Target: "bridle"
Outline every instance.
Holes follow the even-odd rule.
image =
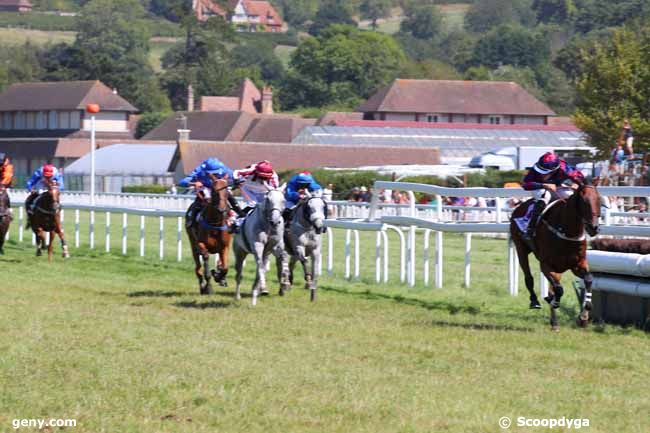
[[[303,206],[302,213],[304,218],[308,223],[310,227],[306,227],[299,222],[298,224],[306,228],[312,227],[318,231],[319,229],[311,219],[310,217],[312,213],[312,211],[309,205],[309,202],[315,199],[320,199],[323,203],[323,207],[324,219],[327,219],[328,215],[328,207],[326,201],[322,197],[316,196],[311,196],[306,200],[302,201],[301,206]]]
[[[280,214],[280,220],[282,218],[283,209],[276,207],[272,207],[272,203],[269,196],[273,191],[280,191],[278,190],[270,190],[267,194],[265,198],[264,205],[264,217],[267,223],[273,226],[273,219],[272,221],[273,212],[276,211]]]
[[[588,231],[588,232],[597,234],[599,230],[598,220],[600,216],[599,208],[595,213],[594,209],[591,209],[591,203],[587,202],[581,194],[581,190],[590,189],[595,189],[594,185],[586,185],[582,184],[580,189],[577,193],[579,200],[590,209],[591,215],[583,215],[583,206],[578,206],[578,214],[580,215],[581,219]],[[594,226],[593,221],[597,221]],[[586,217],[591,216],[590,220]]]

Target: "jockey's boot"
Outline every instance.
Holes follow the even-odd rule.
[[[240,224],[236,219],[229,227],[228,231],[232,234],[236,234],[240,233]]]
[[[288,229],[290,221],[291,221],[292,213],[293,209],[291,208],[285,208],[283,212],[283,217],[284,221],[285,229]]]
[[[194,225],[197,212],[199,212],[201,207],[201,203],[198,198],[190,205],[190,206],[187,211],[186,216],[186,228],[190,228]]]
[[[531,211],[530,220],[526,231],[523,236],[525,240],[531,242],[535,234],[536,229],[539,217],[545,207],[545,201],[539,200],[535,202],[532,212]]]

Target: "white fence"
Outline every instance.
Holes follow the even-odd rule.
[[[375,282],[387,282],[390,268],[389,259],[388,231],[396,232],[399,240],[399,279],[413,287],[416,283],[416,233],[422,233],[423,255],[421,259],[424,285],[430,285],[431,258],[432,256],[435,288],[443,287],[443,233],[465,233],[465,245],[464,285],[469,288],[471,281],[471,242],[473,233],[489,234],[498,233],[505,235],[508,231],[508,213],[503,204],[512,197],[528,197],[529,191],[501,188],[448,188],[419,184],[381,181],[374,184],[375,189],[398,189],[408,194],[410,205],[394,206],[380,204],[375,198],[371,204],[351,204],[344,201],[338,209],[339,219],[326,220],[328,229],[324,251],[328,275],[333,273],[334,243],[334,228],[345,229],[345,278],[360,278],[360,231],[375,231]],[[110,252],[114,215],[121,215],[121,253],[127,255],[128,215],[139,215],[139,256],[145,256],[146,217],[157,217],[159,238],[158,257],[165,258],[164,234],[172,225],[176,240],[175,260],[183,260],[184,211],[194,197],[187,196],[133,194],[97,194],[96,206],[75,202],[89,201],[88,193],[65,193],[63,220],[74,213],[74,247],[80,247],[80,211],[88,211],[90,215],[89,232],[89,248],[96,248],[95,222],[98,215],[103,213],[105,219],[104,250]],[[606,211],[604,217],[603,235],[638,237],[650,237],[650,226],[640,218],[650,217],[650,214],[616,214]],[[442,200],[444,196],[457,197],[482,197],[495,199],[496,205],[491,208],[479,208],[461,209],[445,207]],[[603,196],[632,197],[650,197],[650,187],[604,187],[599,189]],[[18,240],[22,243],[24,235],[24,210],[21,203],[27,193],[13,190],[12,199],[18,215],[7,236],[13,236],[12,231],[18,231]],[[509,291],[513,296],[518,294],[518,265],[513,246],[508,246]],[[457,221],[447,216],[458,210],[477,211],[483,220],[475,221]],[[415,203],[415,191],[436,196],[437,206],[418,207]],[[344,206],[354,206],[367,214],[364,220],[345,220],[340,218],[347,210]],[[614,223],[635,217],[637,225],[620,226]],[[159,205],[176,209],[144,208],[131,203]],[[165,224],[165,218],[175,218],[175,224]],[[105,205],[101,203],[112,200],[122,205]],[[435,246],[431,248],[430,237],[435,233]],[[546,290],[546,280],[541,278],[542,291]],[[354,237],[354,255],[351,247]]]

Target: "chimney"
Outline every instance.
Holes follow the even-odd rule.
[[[262,92],[261,114],[273,114],[273,92],[271,86],[264,86]]]
[[[193,88],[191,84],[189,84],[187,90],[187,112],[191,112],[194,111],[194,93]]]

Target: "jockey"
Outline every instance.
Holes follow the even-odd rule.
[[[186,214],[186,226],[189,227],[193,224],[196,215],[210,198],[211,194],[212,181],[210,173],[220,179],[227,176],[232,180],[233,171],[222,162],[216,158],[208,158],[196,167],[189,175],[182,179],[178,184],[182,187],[188,187],[193,186],[196,192],[196,199],[190,206]],[[233,209],[239,209],[229,190],[228,199]]]
[[[305,171],[295,175],[288,181],[285,192],[286,204],[285,215],[285,222],[289,221],[291,217],[291,213],[301,199],[305,197],[306,193],[322,192],[322,188],[314,179],[310,172]]]
[[[10,164],[9,157],[4,153],[0,152],[0,184],[7,188],[12,185],[13,179],[14,168],[12,164]]]
[[[30,192],[30,194],[25,201],[25,205],[28,215],[32,215],[36,197],[40,194],[41,190],[44,190],[48,188],[47,182],[55,181],[59,186],[59,190],[64,190],[64,185],[63,176],[53,164],[45,163],[41,168],[37,169],[26,183],[26,187]]]
[[[523,189],[530,191],[535,191],[533,196],[534,204],[527,230],[524,236],[526,240],[532,240],[537,222],[537,220],[548,203],[559,198],[556,189],[568,180],[576,183],[581,183],[584,179],[582,172],[568,164],[552,152],[547,152],[541,156],[537,162],[529,171],[523,179]]]
[[[240,216],[233,228],[233,232],[237,232],[246,214],[255,207],[257,203],[263,201],[268,190],[278,188],[279,184],[279,178],[272,165],[269,161],[264,160],[240,170],[235,170],[233,174],[234,184],[239,186],[246,205],[243,211],[239,212]]]

